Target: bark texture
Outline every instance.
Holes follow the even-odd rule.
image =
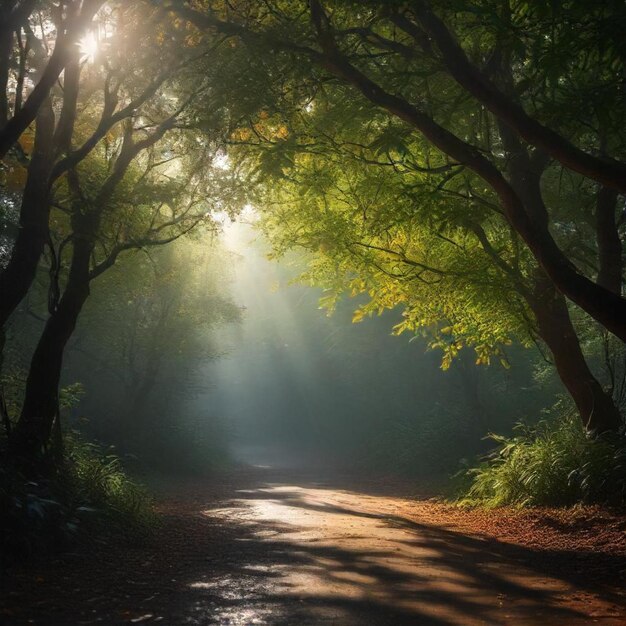
[[[58,412],[58,391],[65,348],[75,328],[80,312],[89,295],[89,277],[90,261],[94,246],[94,237],[83,230],[78,232],[75,239],[71,265],[66,288],[57,308],[51,314],[45,326],[32,358],[26,385],[23,408],[14,435],[14,440],[18,450],[28,457],[35,457],[46,450],[50,440],[55,419]]]
[[[552,353],[556,369],[560,379],[572,398],[580,414],[584,427],[590,432],[597,434],[619,431],[623,424],[622,418],[611,397],[603,388],[590,370],[582,351],[578,337],[572,324],[566,302],[563,296],[554,290],[551,284],[545,280],[538,283],[534,300],[530,304],[536,318],[539,334]]]

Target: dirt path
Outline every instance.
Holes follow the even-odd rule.
[[[420,625],[551,625],[626,625],[626,596],[615,577],[626,571],[624,552],[592,554],[579,550],[547,550],[500,542],[464,529],[457,522],[445,523],[445,507],[374,490],[339,481],[325,482],[302,476],[256,473],[246,473],[218,487],[201,482],[186,486],[184,492],[169,490],[161,506],[165,519],[158,544],[114,550],[99,546],[92,553],[68,555],[34,571],[16,571],[2,584],[5,591],[0,611],[1,623],[46,625],[158,623],[170,625],[220,624],[241,625],[255,624]]]

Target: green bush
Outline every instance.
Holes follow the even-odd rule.
[[[95,444],[82,441],[77,434],[66,437],[66,457],[69,468],[69,493],[77,506],[88,502],[107,523],[108,527],[113,527],[131,534],[142,534],[151,530],[156,518],[152,509],[152,501],[146,489],[130,478],[126,472],[119,457],[112,453],[105,451]]]
[[[114,535],[136,539],[149,535],[155,524],[156,519],[149,496],[143,488],[131,480],[125,472],[119,459],[95,445],[81,441],[76,434],[65,437],[65,460],[53,475],[38,479],[26,479],[15,465],[4,463],[0,470],[0,554],[4,560],[44,554],[65,549],[81,538],[98,536],[102,540]]]
[[[626,506],[626,440],[616,435],[610,438],[590,438],[584,431],[577,416],[571,412],[543,420],[533,427],[517,425],[515,435],[509,438],[495,435],[490,436],[499,446],[478,466],[465,471],[465,477],[469,482],[460,500],[462,504],[494,506],[508,505],[537,506],[547,505],[564,506],[579,503],[603,504],[622,508]]]

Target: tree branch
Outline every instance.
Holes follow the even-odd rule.
[[[597,157],[583,151],[555,131],[543,125],[526,113],[524,109],[501,91],[475,66],[471,63],[461,46],[442,21],[430,9],[427,2],[423,0],[414,0],[415,9],[418,18],[439,49],[448,72],[457,82],[495,115],[517,132],[525,141],[544,150],[564,166],[604,185],[622,192],[626,192],[626,164],[613,159]],[[396,13],[391,16],[391,21],[410,35],[420,43],[419,30],[405,15]]]
[[[0,158],[4,157],[9,150],[17,141],[24,131],[34,120],[40,107],[48,95],[67,63],[75,47],[75,43],[79,38],[79,34],[91,20],[102,3],[92,0],[84,3],[81,11],[65,28],[65,32],[58,37],[52,54],[40,79],[22,107],[4,126],[0,132]]]

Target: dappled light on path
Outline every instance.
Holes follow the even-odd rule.
[[[474,535],[447,521],[440,506],[425,499],[406,497],[403,485],[374,485],[348,478],[315,476],[256,468],[243,471],[221,481],[200,480],[183,485],[177,482],[162,488],[161,511],[165,521],[155,544],[132,546],[116,553],[104,547],[95,554],[69,554],[38,572],[19,575],[11,582],[12,591],[3,610],[17,624],[41,625],[159,623],[166,624],[247,626],[256,624],[312,626],[318,624],[384,626],[412,625],[427,626],[581,626],[591,624],[617,626],[626,623],[626,605],[617,579],[594,580],[592,566],[606,573],[624,570],[623,556],[558,549],[535,549]]]
[[[239,558],[250,563],[242,565],[242,572],[255,577],[260,588],[239,615],[229,607],[223,623],[266,623],[267,615],[273,615],[268,623],[293,623],[297,623],[386,624],[585,624],[592,620],[618,624],[619,618],[614,604],[601,602],[576,587],[572,582],[523,565],[524,553],[506,555],[501,546],[445,528],[411,520],[403,515],[412,504],[399,498],[378,496],[324,487],[273,484],[265,487],[239,491],[229,507],[208,508],[201,515],[224,524],[236,522],[244,532],[237,538]],[[192,582],[190,587],[236,596],[237,581],[229,576],[227,585],[221,586],[219,580]],[[259,611],[251,622],[250,604],[259,604]],[[261,554],[266,565],[254,563]]]

